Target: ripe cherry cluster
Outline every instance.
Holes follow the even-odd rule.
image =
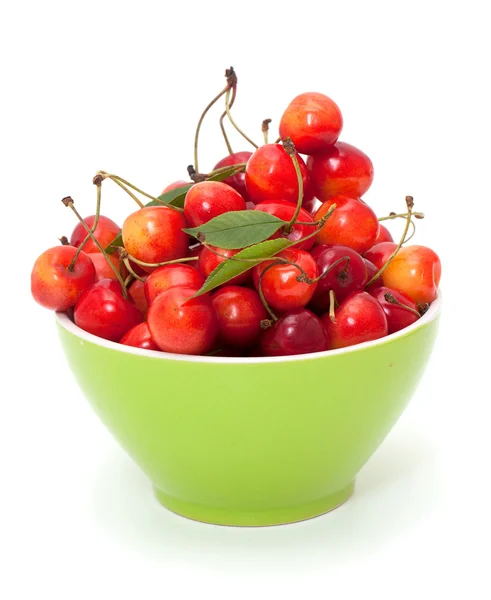
[[[441,266],[436,252],[424,246],[408,245],[410,227],[424,215],[413,211],[413,198],[406,196],[406,212],[379,219],[362,198],[373,182],[373,166],[369,157],[356,147],[338,140],[344,122],[339,108],[328,96],[311,92],[298,95],[283,112],[279,127],[280,139],[268,144],[269,118],[263,122],[264,145],[258,146],[239,128],[231,114],[238,83],[233,69],[227,69],[225,89],[206,107],[196,130],[194,165],[187,168],[191,180],[172,183],[156,198],[120,177],[101,171],[94,178],[97,194],[97,213],[82,220],[71,197],[62,200],[80,219],[69,240],[61,237],[61,244],[42,253],[34,264],[31,277],[32,296],[39,304],[56,311],[67,311],[80,328],[102,338],[145,349],[184,354],[228,356],[279,356],[316,352],[350,346],[394,333],[418,320],[438,294]],[[229,152],[208,175],[198,172],[198,140],[201,123],[212,104],[225,95],[225,110],[219,121]],[[108,179],[116,183],[138,203],[139,208],[125,219],[122,228],[100,213],[102,184]],[[225,117],[256,149],[252,152],[233,152],[224,127]],[[402,218],[406,226],[397,244],[381,220]],[[145,206],[139,195],[151,199]]]

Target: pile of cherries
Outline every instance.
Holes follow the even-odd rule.
[[[97,213],[82,220],[71,197],[62,200],[80,218],[69,240],[61,237],[61,244],[42,253],[34,264],[31,277],[32,296],[39,304],[55,311],[66,311],[80,328],[102,338],[145,349],[191,355],[242,356],[277,356],[310,353],[345,347],[387,336],[417,321],[437,296],[441,267],[437,254],[428,247],[406,244],[413,219],[424,215],[413,212],[412,197],[406,197],[406,212],[387,216],[405,223],[403,236],[398,244],[362,198],[373,181],[373,165],[368,156],[354,146],[337,141],[344,123],[338,106],[326,95],[311,92],[298,95],[284,111],[279,125],[280,140],[267,144],[269,119],[263,122],[264,145],[258,146],[239,129],[231,114],[238,81],[233,70],[227,70],[227,85],[219,97],[225,96],[225,111],[220,121],[229,153],[209,175],[198,173],[197,128],[194,166],[188,168],[191,180],[171,183],[157,199],[117,176],[100,171],[93,180],[97,191]],[[138,203],[138,209],[127,217],[122,227],[100,213],[101,187],[107,179],[114,181]],[[256,148],[254,152],[232,152],[223,124],[224,116]],[[263,233],[259,221],[246,220],[251,211],[266,213],[282,221],[273,233]],[[224,248],[207,243],[209,225],[214,225],[232,240]],[[237,268],[224,282],[223,265],[232,261]],[[267,254],[273,239],[284,245]],[[137,193],[153,200],[144,206]],[[241,258],[245,246],[253,258]]]

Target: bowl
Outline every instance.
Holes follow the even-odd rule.
[[[56,314],[61,343],[72,371],[83,393],[109,431],[152,481],[157,499],[171,511],[195,520],[222,525],[249,526],[277,525],[304,520],[327,512],[343,504],[353,493],[356,475],[388,434],[406,407],[424,371],[433,347],[438,327],[441,302],[437,299],[422,318],[405,329],[381,339],[344,349],[288,357],[240,358],[189,356],[138,349],[107,341],[81,330],[63,313]]]

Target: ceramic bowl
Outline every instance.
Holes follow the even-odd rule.
[[[438,298],[424,316],[408,328],[384,338],[345,349],[288,357],[254,358],[197,357],[142,350],[107,341],[81,330],[64,314],[57,314],[57,323],[62,345],[71,369],[83,393],[107,428],[151,480],[158,501],[172,511],[195,520],[217,524],[250,526],[283,524],[307,519],[329,511],[345,502],[353,493],[356,475],[389,433],[408,403],[425,369],[437,334],[440,306]]]

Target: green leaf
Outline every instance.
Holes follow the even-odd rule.
[[[266,240],[278,230],[287,223],[275,216],[262,211],[243,210],[241,211],[232,211],[222,214],[195,228],[184,229],[183,231],[202,241],[203,239],[209,244],[226,249],[240,249]]]
[[[203,285],[194,297],[201,295],[223,284],[260,263],[271,258],[286,248],[292,245],[292,242],[285,238],[276,238],[278,239],[268,240],[250,247],[246,248],[227,260],[219,264],[208,277]]]
[[[104,249],[107,254],[112,254],[116,251],[118,247],[124,247],[122,236],[122,232],[120,231],[118,235],[109,243],[105,249]]]

